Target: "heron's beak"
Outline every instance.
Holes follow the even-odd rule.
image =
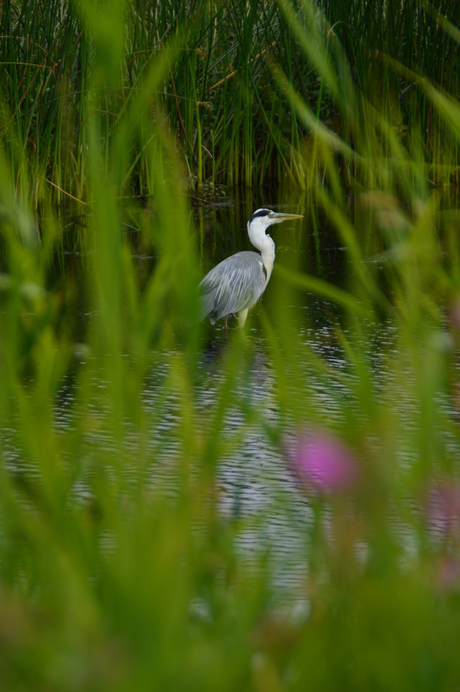
[[[303,218],[303,215],[285,213],[283,212],[273,212],[271,218],[270,216],[271,223],[278,223],[282,222],[286,220],[290,220]]]

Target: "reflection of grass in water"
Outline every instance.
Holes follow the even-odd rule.
[[[10,70],[13,98],[4,102],[1,175],[2,231],[0,402],[3,429],[0,494],[0,591],[1,677],[5,688],[207,688],[426,689],[454,687],[458,680],[458,529],[457,320],[458,265],[457,215],[427,180],[447,180],[456,162],[457,102],[445,96],[453,87],[448,56],[456,31],[442,19],[442,47],[424,67],[433,80],[418,83],[413,64],[388,50],[393,62],[370,55],[378,71],[380,102],[363,85],[368,49],[359,43],[351,69],[343,53],[345,18],[332,30],[322,16],[303,22],[282,5],[291,29],[286,51],[292,62],[269,65],[282,112],[270,111],[265,123],[268,141],[259,139],[261,121],[250,121],[249,102],[265,108],[268,89],[260,91],[251,41],[262,18],[267,35],[283,25],[276,7],[238,20],[232,34],[240,47],[238,98],[246,108],[229,120],[239,100],[218,103],[213,143],[217,167],[229,164],[228,180],[247,180],[249,168],[261,176],[256,150],[267,167],[285,173],[286,141],[298,143],[299,127],[310,133],[296,150],[295,165],[308,173],[304,183],[344,249],[345,277],[323,276],[318,262],[313,276],[283,251],[266,299],[251,318],[269,355],[270,377],[253,382],[256,343],[249,324],[244,335],[234,329],[213,362],[202,355],[208,326],[197,324],[198,256],[180,168],[184,159],[199,179],[211,164],[196,154],[211,130],[195,99],[207,91],[195,76],[197,53],[174,55],[180,42],[142,66],[127,60],[128,36],[152,46],[146,5],[114,3],[110,17],[95,14],[82,2],[88,33],[73,35],[79,21],[47,26],[56,39],[86,49],[79,100],[67,90],[48,119],[36,117],[59,69],[44,77],[29,62],[21,84],[18,64]],[[306,481],[294,492],[284,460],[291,436],[312,429],[334,436],[359,466],[359,481],[339,493],[314,493]],[[250,432],[273,452],[280,466],[270,480],[272,503],[246,515],[237,504],[223,513],[222,478],[226,460],[238,455]],[[47,187],[37,175],[44,175],[86,204],[85,226],[78,238],[86,270],[52,283],[54,252],[63,248],[62,231],[51,210],[30,213],[29,200],[45,200]],[[275,512],[300,532],[297,560],[302,575],[296,596],[306,607],[297,619],[274,605],[273,583],[290,584],[271,558]],[[179,154],[167,118],[168,105],[151,98],[169,79],[170,69],[179,70],[173,81],[194,103],[179,129]],[[140,239],[129,238],[120,195],[136,178],[153,197],[135,217]],[[230,73],[224,57],[220,69],[211,60],[217,34],[199,34],[215,24],[205,12],[185,36],[209,40],[202,70]],[[336,305],[322,330],[310,339],[316,318],[311,298]],[[13,2],[2,13],[4,36],[28,20]],[[235,496],[239,499],[257,461],[246,446]],[[88,296],[86,322],[75,331],[72,312],[82,293]],[[268,540],[247,560],[248,537],[264,534]],[[69,145],[63,127],[79,121],[77,149]],[[376,338],[375,322],[389,324],[390,348]],[[150,270],[142,272],[133,246],[154,257]],[[320,78],[321,107],[302,87]],[[160,488],[164,464],[170,464],[175,488]],[[19,30],[2,49],[27,50]],[[65,385],[72,390],[62,426],[60,402]],[[415,95],[431,114],[429,146],[423,136],[426,116]],[[431,506],[439,487],[449,506]],[[153,381],[155,397],[145,402],[146,382]],[[324,358],[318,340],[341,358]],[[49,45],[40,33],[29,46]],[[254,395],[255,386],[267,389],[267,398]],[[203,407],[203,387],[214,392]],[[345,193],[355,192],[352,213]],[[120,88],[132,65],[132,82]],[[133,16],[146,33],[135,34]],[[417,21],[434,22],[420,10]],[[298,505],[309,515],[299,522]],[[381,350],[381,371],[373,351]]]

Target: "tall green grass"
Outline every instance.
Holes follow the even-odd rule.
[[[3,62],[0,173],[1,234],[0,315],[0,676],[4,689],[321,689],[452,689],[459,685],[459,558],[458,299],[460,283],[456,197],[440,185],[456,176],[459,103],[456,94],[457,19],[451,6],[404,3],[400,12],[379,13],[379,4],[222,4],[110,3],[3,3],[1,17]],[[281,249],[266,296],[245,333],[233,329],[220,350],[207,350],[208,326],[197,323],[200,240],[188,205],[189,180],[260,185],[269,178],[307,187],[311,234]],[[222,511],[222,465],[246,443],[248,431],[277,455],[281,473],[273,480],[275,500],[246,515],[238,512],[238,487],[231,518]],[[316,495],[307,483],[284,495],[282,482],[292,476],[292,439],[313,432],[336,440],[357,465],[359,481],[336,494]],[[275,512],[300,533],[297,560],[304,574],[290,600],[275,586],[279,567],[272,559],[271,521]],[[126,232],[126,195],[149,195],[148,203],[135,208],[136,243],[152,259],[150,271],[140,271],[134,242]],[[322,273],[326,226],[344,255],[341,279]],[[56,277],[56,264],[72,238],[84,270]],[[71,214],[85,224],[72,237],[50,201],[69,201]],[[267,538],[249,561],[241,547],[248,534],[262,536]],[[310,306],[316,302],[328,330],[316,329]],[[326,340],[340,358],[327,359],[314,340]],[[296,248],[308,245],[308,273]],[[256,370],[262,348],[270,367]],[[74,310],[85,315],[75,326]]]
[[[104,5],[94,6],[94,13],[85,13],[85,4],[52,2],[8,2],[1,15],[0,63],[2,67],[2,135],[17,187],[35,201],[85,199],[87,192],[89,103],[100,113],[100,134],[105,144],[101,153],[108,164],[117,133],[126,121],[129,105],[143,85],[150,64],[163,56],[168,64],[152,95],[156,109],[144,113],[145,122],[129,143],[129,165],[121,182],[124,195],[151,195],[148,146],[149,121],[161,119],[160,108],[175,134],[181,157],[192,189],[204,183],[253,186],[275,179],[303,188],[315,159],[316,143],[306,171],[297,154],[303,146],[310,146],[310,127],[288,106],[273,77],[273,65],[281,68],[291,84],[318,118],[353,146],[359,134],[352,125],[361,99],[368,103],[393,123],[404,147],[409,148],[415,137],[419,141],[423,158],[434,182],[457,178],[457,141],[445,127],[426,90],[427,80],[446,96],[456,96],[458,90],[457,63],[456,7],[448,3],[429,4],[405,1],[397,12],[390,3],[384,12],[382,3],[335,3],[303,4],[298,12],[284,3],[253,3],[248,10],[246,3],[148,3],[138,0],[118,6],[116,11],[124,23],[116,35],[109,32]],[[319,56],[313,50],[302,51],[295,37],[312,46],[319,36],[340,79],[334,86],[329,76],[317,72]],[[90,82],[100,63],[110,65],[111,80],[91,95]],[[299,26],[291,24],[294,14]]]

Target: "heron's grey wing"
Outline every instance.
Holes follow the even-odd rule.
[[[265,289],[267,277],[261,256],[254,252],[246,251],[235,254],[221,262],[207,274],[200,284],[200,289],[202,293],[202,303],[201,318],[211,315],[211,322],[224,316],[249,308],[259,299]]]

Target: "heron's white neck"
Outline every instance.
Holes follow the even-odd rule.
[[[250,223],[248,223],[248,228],[247,228],[250,241],[255,248],[261,253],[263,263],[267,273],[267,284],[272,272],[275,257],[275,244],[273,240],[265,231],[266,227],[266,223],[257,218]]]

